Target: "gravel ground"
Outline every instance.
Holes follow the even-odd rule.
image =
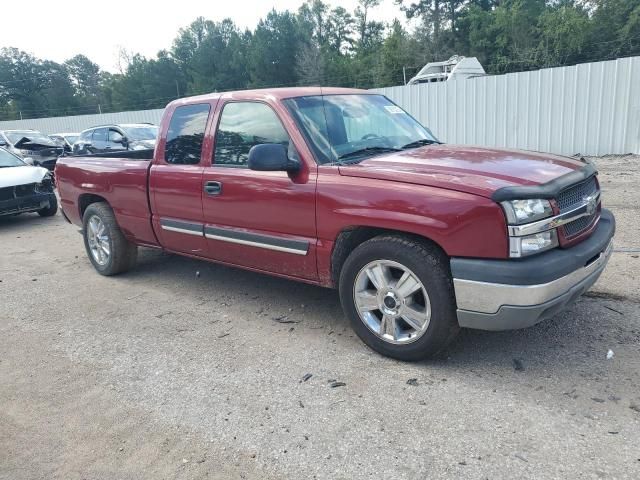
[[[96,275],[85,255],[80,235],[59,216],[46,220],[32,214],[0,221],[0,479],[187,479],[536,478],[640,478],[640,244],[639,213],[640,157],[598,157],[605,203],[618,217],[616,249],[606,273],[590,292],[565,313],[527,330],[496,333],[464,331],[442,359],[410,365],[381,357],[367,349],[349,329],[333,291],[150,251],[143,251],[136,271],[110,279]],[[331,389],[333,379],[347,384]],[[607,361],[608,349],[616,355]]]

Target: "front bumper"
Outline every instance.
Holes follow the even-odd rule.
[[[0,201],[0,216],[31,212],[37,211],[50,206],[51,197],[53,193],[41,193],[28,196],[20,197],[8,200]]]
[[[556,314],[572,303],[595,283],[604,269],[612,253],[615,228],[615,217],[603,208],[598,226],[588,239],[568,249],[555,249],[537,256],[511,260],[482,260],[455,258],[450,260],[456,297],[458,321],[461,327],[488,330],[508,330],[528,327]]]

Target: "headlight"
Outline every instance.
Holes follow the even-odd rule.
[[[515,258],[522,257],[541,252],[558,246],[557,231],[554,229],[535,234],[518,237],[510,237],[510,257]]]
[[[504,210],[509,224],[512,225],[518,225],[535,221],[551,216],[553,212],[549,201],[544,199],[528,199],[526,200],[515,200],[502,202],[501,204]]]
[[[509,255],[512,259],[530,255],[554,248],[558,246],[558,238],[556,229],[552,229],[528,235],[523,235],[516,230],[522,230],[521,225],[530,224],[550,217],[554,214],[549,200],[543,199],[525,199],[517,200],[505,201],[501,203],[507,219],[508,226],[513,227],[509,229]]]
[[[52,178],[51,174],[47,172],[40,183],[37,184],[35,188],[37,192],[42,193],[52,193],[53,191],[53,185]]]

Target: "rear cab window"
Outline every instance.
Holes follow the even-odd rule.
[[[164,156],[165,162],[171,164],[192,165],[199,164],[201,159],[203,142],[205,135],[205,131],[211,107],[207,102],[206,104],[196,104],[180,106],[175,109],[171,118],[166,137],[166,143]]]

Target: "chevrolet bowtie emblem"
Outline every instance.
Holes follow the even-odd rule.
[[[594,196],[588,196],[583,198],[583,200],[586,204],[586,212],[589,216],[593,215],[596,211],[597,205],[596,197]]]

